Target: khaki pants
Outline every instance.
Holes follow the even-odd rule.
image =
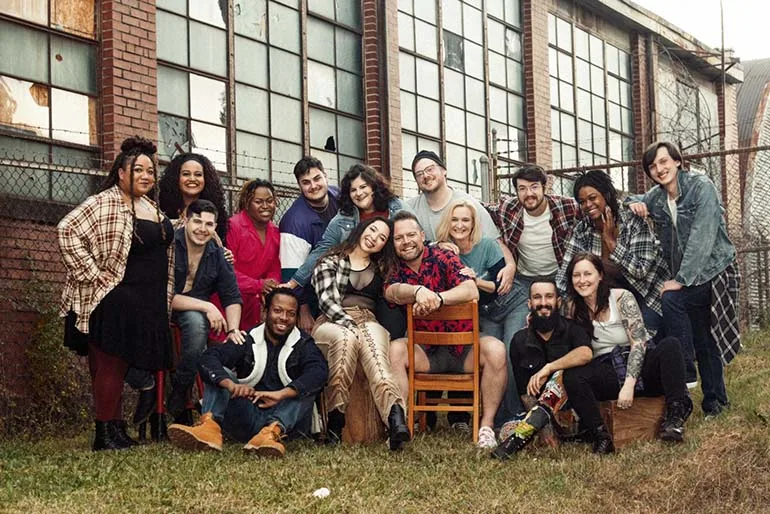
[[[316,322],[312,334],[318,347],[326,356],[329,367],[329,377],[327,391],[327,407],[329,411],[336,409],[344,413],[349,400],[351,387],[358,362],[360,362],[368,381],[377,408],[384,423],[387,424],[390,411],[394,404],[405,406],[399,390],[392,377],[388,353],[390,339],[388,331],[381,326],[369,310],[356,307],[345,308],[356,324],[352,329],[327,321],[323,314]]]

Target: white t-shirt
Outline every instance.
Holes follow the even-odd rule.
[[[405,203],[410,210],[414,213],[422,226],[427,240],[432,241],[436,240],[436,231],[443,215],[449,205],[456,200],[467,200],[472,202],[476,209],[480,220],[482,232],[482,236],[487,238],[496,239],[500,237],[499,232],[488,212],[479,201],[467,193],[453,189],[451,199],[444,207],[439,210],[435,211],[430,207],[424,194],[406,200]]]
[[[671,198],[671,196],[667,196],[668,204],[671,215],[673,225],[676,229],[677,221],[677,217],[678,213],[676,199]]]
[[[525,209],[523,215],[524,227],[517,248],[519,257],[517,271],[526,276],[540,276],[554,274],[558,269],[558,265],[552,242],[553,230],[550,224],[551,216],[550,209],[546,209],[542,215],[533,218]]]

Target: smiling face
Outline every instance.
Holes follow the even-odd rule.
[[[351,181],[350,188],[350,197],[354,204],[359,210],[362,213],[368,213],[374,211],[374,192],[372,187],[360,176]]]
[[[518,200],[530,214],[536,215],[543,214],[545,207],[545,198],[544,189],[542,183],[537,181],[533,182],[519,178],[516,181],[516,187]]]
[[[376,254],[384,248],[390,235],[390,230],[387,224],[381,221],[376,221],[367,226],[359,239],[358,244],[362,251],[369,255]]]
[[[265,319],[267,334],[277,340],[285,338],[294,328],[296,324],[298,306],[297,299],[291,295],[283,294],[276,294],[272,299],[270,305],[266,308]]]
[[[605,212],[607,205],[606,199],[604,197],[598,190],[590,186],[583,186],[578,193],[578,200],[582,210],[590,219],[595,221],[601,218]]]
[[[588,260],[585,259],[575,263],[571,279],[576,292],[583,298],[590,297],[595,297],[602,277],[595,266]]]
[[[535,314],[541,317],[548,317],[554,312],[558,310],[560,303],[560,299],[558,293],[554,284],[549,282],[534,282],[530,289],[530,296],[528,300],[528,306]]]
[[[202,212],[199,214],[194,214],[187,219],[185,226],[185,233],[188,243],[199,247],[207,244],[213,236],[216,226],[216,217],[213,213],[207,212]]]
[[[474,224],[473,214],[469,208],[465,206],[459,206],[454,208],[450,221],[449,234],[454,242],[458,242],[467,240],[471,238],[473,234]]]
[[[179,187],[184,199],[191,202],[198,198],[205,186],[204,172],[201,164],[194,160],[188,160],[182,164],[179,175]]]
[[[681,161],[675,160],[670,155],[668,150],[665,146],[661,146],[657,151],[653,162],[649,165],[648,170],[652,179],[657,183],[667,189],[676,181],[678,172],[681,165]]]
[[[248,206],[248,214],[254,223],[261,224],[265,224],[273,219],[276,209],[276,201],[273,193],[268,187],[257,187],[251,200]]]
[[[312,205],[316,207],[323,207],[328,200],[327,196],[328,188],[327,176],[324,172],[317,168],[310,168],[309,171],[298,179],[298,184],[305,199]]]
[[[440,167],[433,159],[423,158],[415,163],[413,171],[418,188],[423,192],[428,193],[435,191],[446,184],[446,170]]]
[[[416,222],[410,219],[398,220],[394,225],[394,243],[397,256],[408,263],[422,256],[424,249],[424,233]]]
[[[147,194],[155,184],[154,167],[153,161],[147,156],[142,154],[137,157],[133,163],[133,196],[138,198]],[[131,180],[131,171],[127,167],[131,165],[132,158],[128,157],[124,163],[125,169],[121,168],[118,173],[119,178],[118,185],[123,192],[130,195],[132,193]]]

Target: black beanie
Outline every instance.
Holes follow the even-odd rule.
[[[417,162],[421,159],[429,159],[433,161],[437,164],[442,168],[446,169],[445,165],[441,158],[434,152],[429,150],[420,150],[415,156],[412,162],[411,167],[413,174],[415,171],[415,166]]]

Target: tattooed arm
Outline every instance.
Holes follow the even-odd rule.
[[[618,397],[618,407],[627,408],[632,405],[634,389],[637,380],[641,373],[646,349],[646,342],[649,338],[642,317],[641,312],[635,298],[629,291],[621,290],[620,295],[616,298],[621,320],[627,332],[631,348],[628,359],[626,377]]]

